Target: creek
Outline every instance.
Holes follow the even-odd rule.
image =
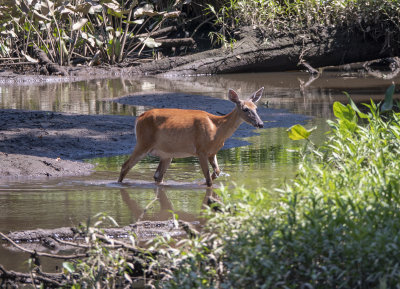
[[[53,111],[81,114],[99,114],[138,115],[152,106],[130,106],[117,103],[111,99],[133,94],[181,92],[227,99],[227,89],[233,88],[244,98],[264,85],[265,91],[259,106],[268,106],[273,109],[284,109],[292,113],[305,115],[310,117],[303,125],[308,128],[318,126],[311,139],[317,144],[322,142],[328,129],[326,119],[333,119],[332,104],[336,100],[346,102],[345,90],[357,102],[367,102],[371,98],[382,101],[386,89],[394,80],[379,79],[356,73],[340,73],[333,71],[323,73],[320,77],[308,85],[309,74],[301,72],[242,74],[215,76],[203,76],[173,79],[147,77],[141,78],[123,78],[81,81],[77,82],[0,86],[0,108]],[[22,179],[0,182],[0,231],[6,233],[10,231],[75,226],[80,222],[85,222],[99,212],[103,212],[114,218],[122,226],[142,220],[164,220],[171,219],[173,212],[186,221],[198,221],[206,192],[205,188],[198,185],[204,179],[196,158],[175,160],[165,175],[166,185],[157,188],[153,183],[153,175],[158,163],[156,158],[148,157],[132,169],[128,175],[128,180],[135,180],[134,185],[122,186],[116,184],[120,168],[127,156],[115,156],[84,160],[96,165],[96,171],[88,176],[41,179]],[[220,151],[217,156],[223,175],[215,182],[215,187],[225,186],[230,187],[241,186],[249,190],[267,189],[264,193],[273,194],[273,189],[294,176],[299,160],[296,150],[305,144],[300,141],[291,141],[287,136],[286,128],[277,123],[271,128],[258,130],[256,135],[243,139],[250,144]],[[0,261],[6,268],[25,271],[27,255],[0,246]]]

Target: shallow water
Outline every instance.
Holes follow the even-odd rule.
[[[171,218],[173,212],[185,221],[193,221],[198,219],[207,189],[201,184],[204,180],[197,160],[193,158],[175,160],[165,175],[165,184],[161,187],[154,186],[153,175],[158,164],[156,158],[148,157],[132,169],[123,185],[116,183],[120,167],[127,156],[92,159],[86,161],[97,164],[96,172],[89,176],[52,179],[31,180],[27,179],[14,182],[0,182],[0,232],[41,228],[53,228],[69,226],[75,226],[80,222],[85,222],[99,212],[108,213],[122,226],[140,220],[165,220]],[[113,103],[111,99],[135,93],[178,92],[207,95],[218,98],[226,98],[227,90],[232,87],[242,95],[248,95],[264,85],[265,92],[260,104],[273,108],[286,109],[294,113],[304,114],[312,117],[304,126],[318,128],[313,134],[313,141],[317,143],[322,142],[327,126],[325,120],[332,117],[331,105],[336,100],[346,101],[342,91],[346,91],[357,101],[366,101],[371,97],[377,100],[383,99],[384,92],[393,80],[382,80],[356,74],[337,75],[337,73],[326,73],[306,87],[301,86],[309,80],[308,74],[299,72],[278,73],[239,74],[219,76],[209,76],[175,79],[159,79],[155,78],[91,80],[81,82],[38,85],[0,86],[0,108],[6,108],[57,111],[84,114],[114,114],[137,115],[149,108],[144,106],[135,107]],[[223,173],[214,186],[241,186],[252,191],[258,188],[273,188],[280,185],[286,179],[292,178],[298,165],[297,155],[293,150],[302,146],[303,142],[295,142],[288,139],[285,128],[280,128],[278,122],[276,128],[257,130],[259,134],[246,139],[251,145],[220,151],[217,157]],[[6,249],[0,245],[0,263],[9,268],[22,270],[27,266],[22,263],[26,256]]]

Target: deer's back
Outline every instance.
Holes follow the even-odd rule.
[[[152,146],[151,154],[162,157],[185,157],[198,155],[198,150],[203,150],[209,147],[214,138],[216,128],[211,119],[212,115],[204,111],[196,110],[170,109],[152,109],[139,116],[136,125],[136,136],[138,143],[147,143]]]

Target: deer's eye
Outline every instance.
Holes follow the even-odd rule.
[[[246,107],[242,109],[243,111],[244,112],[248,112],[249,110],[250,109]]]

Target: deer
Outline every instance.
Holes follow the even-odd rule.
[[[235,90],[229,89],[228,94],[229,100],[235,104],[234,109],[229,113],[225,115],[214,115],[205,111],[199,110],[165,108],[148,110],[137,117],[135,125],[136,145],[132,153],[122,166],[118,182],[121,183],[131,168],[135,165],[148,154],[159,157],[159,164],[154,175],[154,179],[157,185],[162,184],[164,175],[170,164],[173,158],[197,157],[205,179],[207,187],[212,187],[212,183],[221,173],[216,156],[217,152],[223,147],[226,140],[232,136],[242,122],[246,122],[257,128],[263,128],[264,124],[257,113],[257,108],[256,104],[260,99],[264,91],[264,87],[262,87],[246,100],[241,100]],[[212,166],[213,172],[211,176],[209,169],[208,162]]]

